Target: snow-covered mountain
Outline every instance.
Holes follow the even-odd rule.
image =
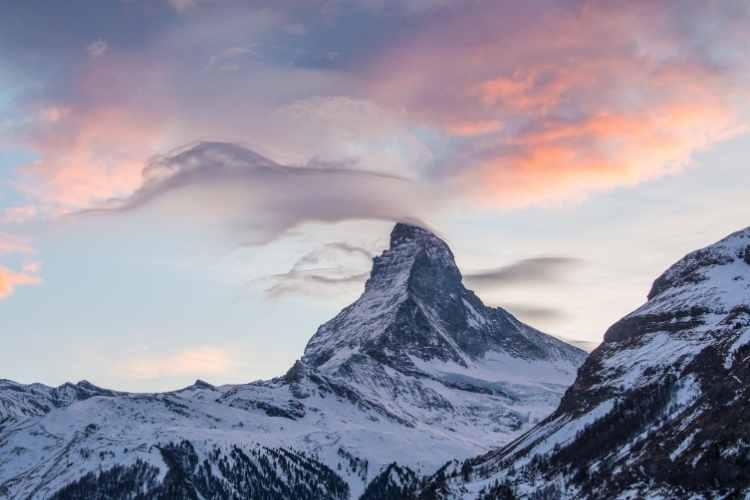
[[[55,408],[64,408],[76,401],[84,400],[94,396],[116,396],[116,392],[97,387],[86,381],[82,381],[76,384],[67,383],[55,388],[40,384],[23,385],[9,380],[0,379],[0,421],[6,418],[14,417],[18,418],[44,415]]]
[[[429,475],[448,460],[468,458],[506,443],[548,415],[556,406],[587,353],[525,325],[502,309],[488,308],[464,285],[448,246],[430,231],[400,223],[392,231],[390,247],[376,258],[362,297],[316,331],[302,357],[284,376],[268,381],[216,387],[201,381],[182,390],[158,394],[136,394],[108,391],[84,382],[57,388],[0,381],[0,498],[284,498],[360,498],[387,498],[383,492],[399,492],[419,476]]]
[[[683,258],[656,280],[645,304],[615,324],[606,332],[603,344],[590,355],[555,413],[508,446],[462,463],[451,463],[425,487],[439,497],[595,499],[625,498],[750,498],[750,227]]]

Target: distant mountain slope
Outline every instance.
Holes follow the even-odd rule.
[[[447,244],[427,230],[399,223],[392,232],[390,248],[374,259],[373,270],[362,297],[320,328],[310,341],[303,356],[282,378],[248,384],[215,387],[202,381],[182,390],[159,394],[114,393],[83,383],[55,389],[4,382],[0,386],[0,494],[15,498],[82,498],[116,494],[124,498],[225,498],[231,492],[231,498],[358,498],[372,480],[378,479],[366,498],[376,499],[379,493],[399,491],[400,483],[429,474],[449,459],[469,457],[510,441],[553,411],[587,353],[527,326],[502,309],[488,308],[464,286]],[[257,478],[273,476],[273,493],[262,489]],[[263,490],[263,496],[246,496]]]
[[[81,401],[98,395],[115,396],[116,392],[97,387],[86,381],[82,381],[76,384],[67,383],[55,388],[40,384],[23,385],[9,380],[0,379],[0,423],[4,418],[15,417],[42,416],[55,408],[64,408],[76,401]]]
[[[433,491],[443,489],[442,497],[495,498],[559,498],[568,499],[633,498],[748,498],[750,494],[750,227],[704,249],[689,254],[657,279],[644,305],[613,325],[605,334],[604,343],[590,355],[556,411],[549,418],[506,447],[464,463],[448,466],[451,472],[433,480]]]

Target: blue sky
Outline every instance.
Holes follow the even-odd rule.
[[[318,325],[358,296],[372,256],[383,250],[395,220],[418,220],[437,230],[451,245],[464,274],[537,265],[535,278],[486,281],[476,290],[487,303],[506,307],[534,326],[563,337],[598,342],[608,325],[641,304],[654,278],[682,255],[748,225],[748,69],[746,61],[748,7],[742,2],[633,2],[629,4],[552,0],[519,8],[515,2],[365,0],[276,3],[132,0],[103,2],[26,2],[10,5],[0,24],[0,310],[3,341],[0,377],[53,384],[84,379],[112,388],[145,391],[176,388],[200,377],[219,384],[279,376],[295,361]]]

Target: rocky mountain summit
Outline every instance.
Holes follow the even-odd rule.
[[[683,258],[656,280],[645,304],[615,324],[605,334],[604,343],[590,355],[556,411],[544,421],[507,446],[471,460],[449,464],[423,489],[440,498],[551,498],[562,499],[659,498],[748,498],[750,489],[750,227]]]
[[[0,381],[0,498],[155,498],[236,499],[379,498],[416,489],[408,483],[432,473],[450,459],[465,459],[508,442],[548,415],[556,406],[587,353],[525,325],[504,310],[486,307],[463,283],[448,245],[428,230],[398,223],[391,234],[390,247],[374,260],[372,272],[361,298],[316,331],[301,359],[282,377],[248,384],[216,386],[201,381],[181,390],[157,394],[133,394],[103,390],[85,382],[55,388]]]
[[[377,360],[380,364],[405,372],[419,372],[420,362],[437,362],[468,368],[494,352],[525,360],[575,365],[581,361],[581,352],[567,344],[524,325],[503,309],[486,307],[474,293],[463,286],[461,274],[446,243],[429,231],[412,225],[397,224],[392,232],[389,249],[374,259],[372,272],[361,298],[320,328],[306,347],[303,362],[327,373],[334,373],[366,356]]]

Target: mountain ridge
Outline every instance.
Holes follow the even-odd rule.
[[[391,246],[373,261],[373,270],[362,296],[314,334],[302,358],[281,377],[247,384],[215,386],[203,381],[173,392],[138,394],[80,388],[83,392],[25,413],[18,409],[47,393],[21,384],[0,392],[0,397],[15,401],[13,413],[0,414],[0,496],[75,498],[100,494],[96,484],[103,483],[129,498],[135,488],[165,500],[178,491],[182,498],[220,498],[229,492],[237,498],[256,490],[245,482],[258,477],[254,471],[271,463],[279,498],[305,498],[315,494],[288,474],[295,466],[310,472],[309,480],[329,484],[330,498],[358,498],[375,479],[378,486],[369,489],[368,497],[395,482],[429,474],[450,458],[469,457],[515,437],[552,410],[587,354],[524,324],[504,310],[488,308],[464,286],[448,245],[430,231],[407,224],[397,224],[392,231]],[[347,485],[343,494],[338,480]],[[387,469],[397,459],[399,467]]]

